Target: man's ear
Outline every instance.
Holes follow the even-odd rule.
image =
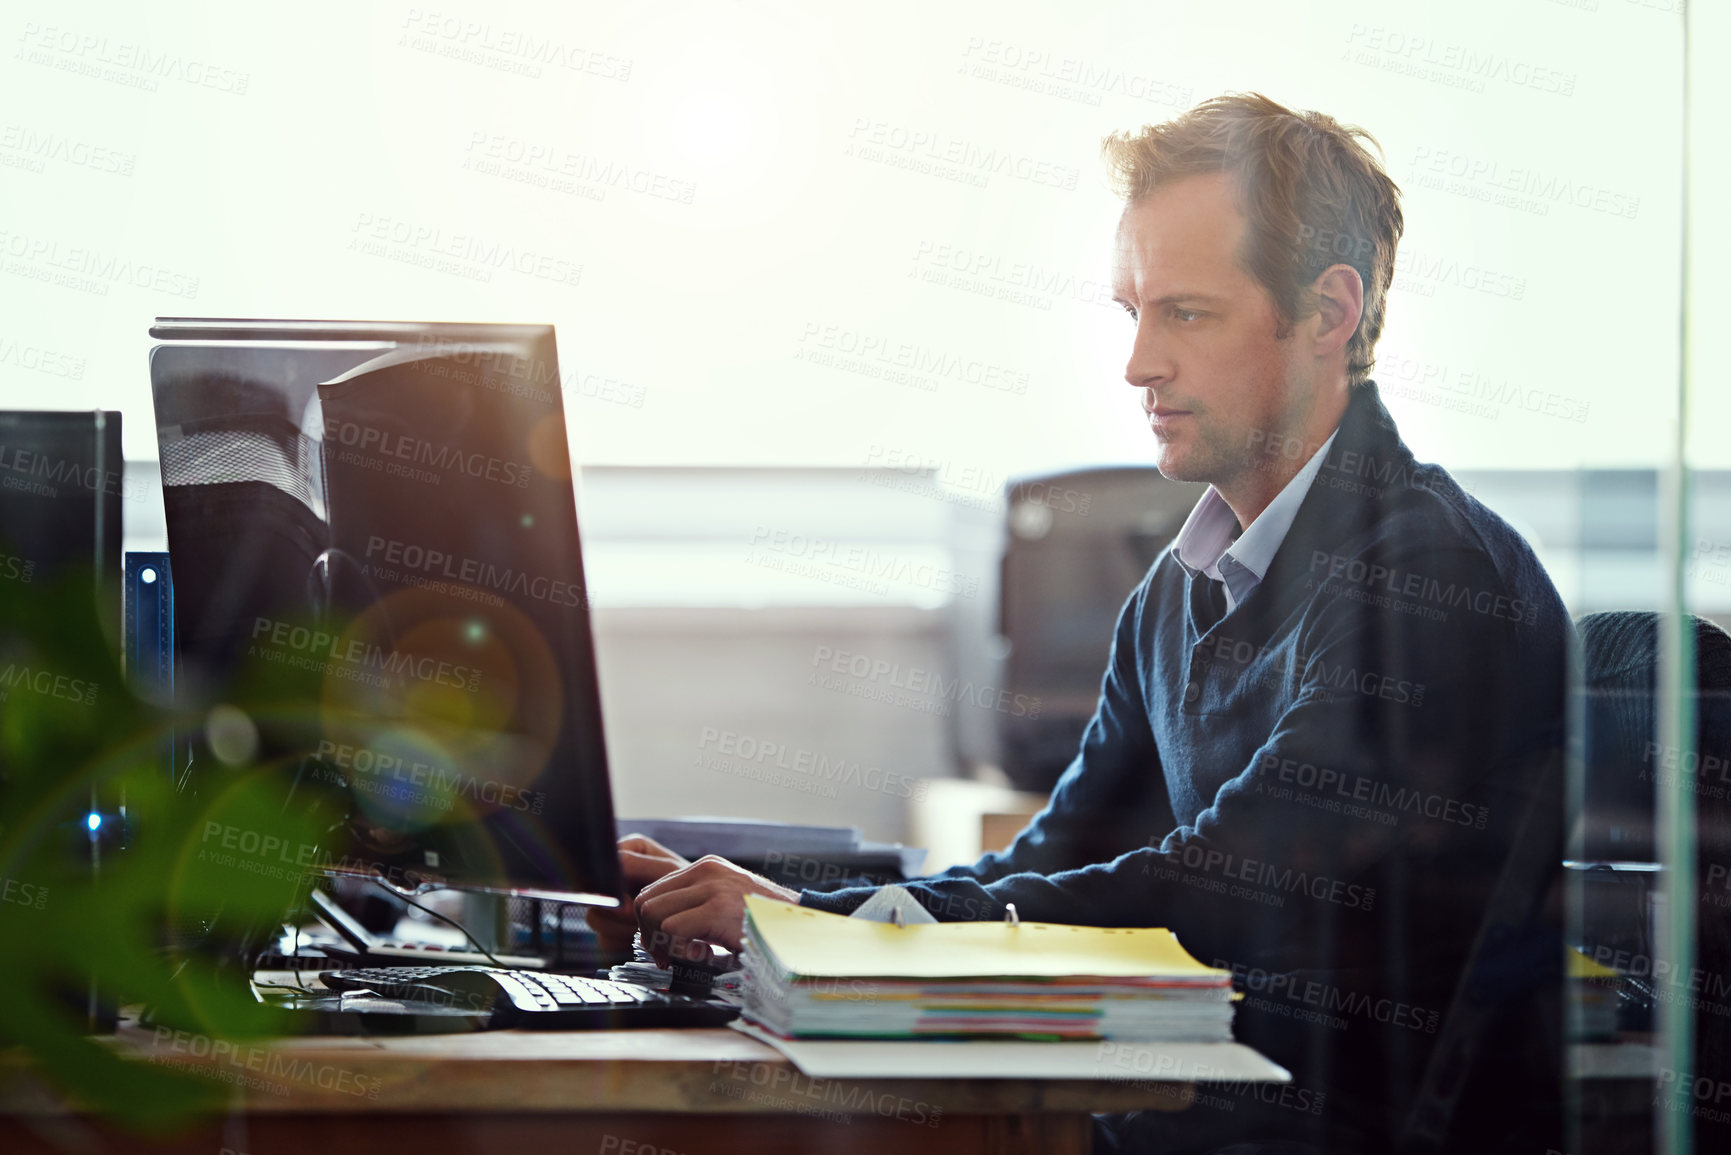
[[[1335,264],[1322,272],[1313,284],[1313,299],[1317,306],[1317,330],[1315,336],[1314,352],[1319,356],[1329,355],[1344,348],[1356,330],[1363,312],[1363,284],[1358,272],[1349,265]]]

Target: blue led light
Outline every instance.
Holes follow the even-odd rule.
[[[98,831],[102,823],[102,816],[98,813],[92,812],[87,815],[87,827],[92,832]]]

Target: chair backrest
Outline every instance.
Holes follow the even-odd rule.
[[[1579,623],[1586,695],[1583,814],[1587,858],[1652,861],[1658,857],[1653,825],[1658,784],[1680,782],[1693,791],[1696,810],[1696,955],[1664,996],[1694,999],[1697,1009],[1694,1079],[1707,1078],[1722,1086],[1731,1076],[1731,898],[1731,634],[1703,618],[1694,618],[1696,727],[1692,751],[1667,750],[1657,736],[1656,685],[1658,614],[1610,611],[1588,616]],[[1588,890],[1584,912],[1587,935],[1615,930],[1606,910],[1594,908],[1613,892]],[[1697,1120],[1698,1150],[1722,1149],[1731,1127]],[[1649,942],[1633,952],[1652,962],[1653,945]],[[1646,931],[1646,910],[1642,908],[1640,932]]]
[[[1016,479],[1006,486],[1007,535],[1001,563],[998,627],[1008,646],[1003,679],[1006,691],[1040,701],[1038,714],[1003,712],[998,724],[1001,765],[1018,789],[1048,791],[1075,755],[1083,732],[1096,704],[1118,610],[1180,528],[1205,487],[1168,480],[1150,465],[1066,471]]]
[[[1587,615],[1578,624],[1582,658],[1584,795],[1581,857],[1593,861],[1657,861],[1654,833],[1655,788],[1660,779],[1675,775],[1694,784],[1700,817],[1728,813],[1724,803],[1731,794],[1731,635],[1705,618],[1693,617],[1696,659],[1696,736],[1693,751],[1666,750],[1658,741],[1656,712],[1658,615],[1650,612],[1615,611]],[[1724,823],[1716,823],[1711,831],[1703,822],[1703,833],[1718,836]]]

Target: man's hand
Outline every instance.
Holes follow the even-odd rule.
[[[638,917],[632,898],[644,887],[667,875],[691,865],[689,861],[646,836],[630,834],[618,843],[626,900],[618,909],[590,908],[586,913],[587,922],[597,934],[604,952],[615,956],[629,953],[633,936],[638,928]]]
[[[649,884],[636,896],[635,907],[645,943],[659,966],[667,966],[673,957],[707,963],[711,956],[708,944],[716,944],[739,953],[746,895],[757,894],[796,904],[800,893],[775,884],[716,856],[707,856]]]

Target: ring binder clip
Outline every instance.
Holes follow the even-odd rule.
[[[1005,924],[1012,926],[1020,926],[1020,918],[1014,903],[1007,903],[1005,911]]]

